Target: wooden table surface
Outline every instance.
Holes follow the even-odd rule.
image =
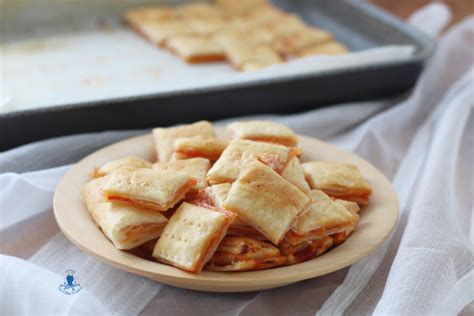
[[[428,0],[369,0],[373,3],[381,7],[402,19],[406,19],[415,11],[419,9],[425,5],[435,1]],[[443,1],[436,1],[437,2],[443,2],[447,4],[450,8],[453,14],[453,18],[451,22],[445,30],[445,31],[458,22],[469,15],[474,15],[474,0],[445,0]]]

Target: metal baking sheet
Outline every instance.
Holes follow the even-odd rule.
[[[409,89],[414,83],[432,49],[431,39],[369,4],[357,1],[323,1],[285,0],[273,1],[276,5],[300,15],[306,22],[327,29],[357,53],[393,45],[413,47],[414,52],[401,59],[394,55],[382,60],[366,56],[366,61],[355,65],[339,60],[335,62],[322,60],[317,70],[293,67],[291,71],[271,71],[249,74],[237,73],[226,63],[200,66],[188,66],[170,54],[152,46],[122,25],[119,17],[126,8],[137,5],[137,1],[103,1],[90,3],[36,0],[7,3],[1,29],[2,85],[0,103],[0,151],[32,141],[60,135],[114,129],[144,128],[202,119],[216,119],[241,114],[295,112],[340,101],[381,97],[395,94]]]

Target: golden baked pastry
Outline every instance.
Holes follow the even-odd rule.
[[[156,152],[157,156],[159,162],[168,161],[172,158],[174,143],[177,138],[184,137],[200,136],[204,138],[214,138],[215,136],[213,128],[211,123],[207,121],[201,121],[191,124],[174,127],[162,128],[153,128],[152,134],[154,139]]]
[[[360,208],[358,204],[358,203],[351,201],[336,199],[335,202],[342,204],[348,211],[355,215],[359,214]]]
[[[300,263],[309,260],[318,256],[327,251],[334,243],[334,239],[330,236],[325,236],[319,239],[304,241],[296,245],[292,245],[291,243],[284,239],[278,246],[278,247],[282,254],[286,256],[287,259],[286,264],[290,265]]]
[[[289,162],[281,173],[281,176],[291,183],[296,186],[300,189],[305,192],[310,191],[310,188],[308,184],[305,179],[304,173],[299,160],[297,157],[293,157]]]
[[[372,189],[355,165],[326,161],[300,162],[301,152],[297,147],[297,136],[289,129],[277,123],[258,121],[231,123],[227,129],[235,135],[231,141],[217,139],[209,121],[174,127],[153,129],[153,135],[159,160],[154,164],[134,156],[127,156],[107,163],[94,171],[93,180],[82,187],[81,194],[91,216],[118,249],[125,249],[148,260],[158,261],[197,274],[203,269],[210,271],[252,271],[299,263],[313,258],[346,241],[355,229],[359,219],[360,204],[367,204]]]
[[[94,178],[107,175],[115,171],[120,170],[126,169],[127,170],[131,170],[143,168],[151,168],[152,164],[145,160],[135,156],[128,156],[109,162],[99,168],[95,169],[90,176]]]
[[[213,62],[227,60],[237,69],[241,71],[251,71],[260,69],[284,62],[283,58],[297,58],[317,54],[335,55],[343,53],[348,50],[342,45],[333,40],[331,35],[326,31],[308,25],[298,16],[284,11],[265,0],[251,0],[229,1],[224,0],[213,3],[191,3],[177,6],[155,5],[131,9],[124,14],[124,20],[137,32],[153,43],[161,47],[166,47],[188,63],[194,63]]]
[[[104,201],[102,194],[102,189],[111,176],[105,176],[93,180],[83,186],[81,190],[81,194],[84,202],[91,216],[107,237],[118,249],[132,249],[148,241],[159,237],[164,227],[168,221],[161,213],[121,203],[113,203]]]
[[[183,202],[174,214],[169,221],[155,247],[153,253],[153,257],[164,263],[172,265],[193,273],[200,273],[204,265],[213,255],[220,242],[224,237],[228,227],[236,216],[231,212],[222,210],[218,211],[205,208],[193,205]]]
[[[305,28],[293,33],[287,35],[282,37],[275,42],[275,47],[276,51],[287,58],[297,55],[301,51],[310,47],[314,47],[316,46],[332,40],[331,34],[323,30],[312,28]]]
[[[235,68],[244,71],[251,71],[267,67],[271,65],[281,63],[282,59],[278,53],[275,50],[268,46],[241,42],[239,43],[234,43],[225,45],[224,50],[228,59]]]
[[[332,197],[356,202],[363,205],[367,204],[372,190],[370,185],[362,176],[359,170],[355,165],[328,161],[315,161],[302,164],[306,179],[312,189],[322,190]]]
[[[167,171],[157,171],[150,169],[139,169],[130,171],[118,171],[111,174],[103,189],[103,193],[106,200],[110,202],[120,202],[129,204],[158,211],[165,211],[173,206],[182,199],[189,190],[198,182],[183,172]]]
[[[193,33],[199,35],[194,38],[201,38],[210,39],[210,36],[214,34],[233,27],[225,19],[221,18],[205,18],[192,18],[187,21]]]
[[[192,190],[196,191],[200,189],[204,189],[207,185],[206,175],[211,165],[209,160],[204,158],[193,158],[189,159],[164,162],[158,162],[153,165],[153,169],[157,171],[176,171],[185,173],[189,176],[197,181]]]
[[[252,141],[248,140],[234,139],[224,151],[221,156],[211,168],[209,171],[207,176],[210,183],[212,184],[235,181],[239,176],[242,170],[246,169],[249,164],[257,160],[259,156],[268,155],[273,155],[276,160],[276,163],[283,169],[291,158],[296,155],[296,152],[292,149],[285,146],[275,144]]]
[[[209,260],[204,269],[208,271],[253,271],[271,268],[279,266],[286,262],[286,257],[281,254],[278,248],[268,243],[250,238],[242,237],[233,237],[227,236],[221,242],[211,259]]]
[[[127,11],[124,15],[124,20],[131,25],[134,26],[138,24],[143,21],[159,20],[175,18],[176,14],[174,8],[170,6],[162,5],[152,5],[150,6],[137,7]]]
[[[172,157],[175,159],[185,159],[197,157],[200,157],[208,159],[212,162],[218,160],[224,150],[228,145],[230,141],[213,138],[206,138],[199,136],[189,137],[177,138],[174,142],[174,152]]]
[[[209,197],[212,202],[213,205],[219,208],[223,208],[223,204],[226,198],[231,187],[231,183],[224,183],[220,184],[217,184],[210,186],[205,189],[205,191]]]
[[[235,212],[246,222],[250,224],[275,244],[278,244],[284,237],[297,217],[301,212],[310,202],[310,198],[298,188],[278,175],[274,170],[260,162],[253,162],[244,170],[236,182],[233,184],[223,205],[225,209]]]
[[[207,3],[190,3],[181,5],[176,8],[176,14],[178,17],[189,18],[209,18],[209,19],[222,17],[222,12],[220,8],[211,4]]]
[[[347,210],[341,203],[335,202],[326,194],[322,191],[318,190],[313,190],[309,192],[311,199],[311,203],[293,224],[291,231],[287,234],[286,238],[291,244],[296,245],[304,241],[316,239],[326,236],[341,232],[352,231],[357,223],[358,217]]]
[[[269,20],[268,22],[260,24],[259,27],[262,27],[264,29],[269,30],[273,33],[276,40],[284,36],[303,30],[308,29],[309,26],[304,23],[297,15],[292,14],[288,14],[281,17]]]
[[[180,36],[171,38],[166,42],[166,46],[174,53],[179,56],[188,63],[197,63],[221,61],[225,60],[226,56],[224,50],[215,42],[211,38],[190,36]]]
[[[261,240],[266,240],[267,238],[254,228],[246,222],[241,219],[240,216],[237,216],[232,223],[228,229],[227,234],[234,236],[249,237]],[[231,183],[224,183],[220,184],[216,184],[206,188],[205,191],[212,205],[218,208],[223,208],[223,204],[227,197],[229,191],[231,187]]]
[[[215,2],[220,9],[224,11],[227,16],[233,16],[244,15],[252,12],[256,9],[261,6],[269,6],[270,4],[268,0],[237,0],[239,1],[231,0],[216,0]]]
[[[299,57],[303,57],[315,55],[336,55],[347,54],[349,51],[346,46],[338,42],[332,41],[304,48],[296,53]]]
[[[140,34],[146,39],[152,43],[159,46],[164,47],[168,39],[178,36],[191,35],[192,31],[190,27],[186,24],[179,20],[172,19],[154,20],[145,19],[133,22],[132,27]]]
[[[287,146],[296,146],[298,141],[296,135],[287,127],[278,123],[267,121],[260,121],[256,120],[254,121],[235,122],[228,125],[228,129],[233,135],[235,138],[274,143]]]

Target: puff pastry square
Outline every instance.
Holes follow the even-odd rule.
[[[267,67],[271,65],[281,63],[282,59],[276,51],[270,47],[265,45],[257,45],[250,43],[237,42],[225,45],[224,50],[228,59],[234,67],[242,71],[251,71]]]
[[[183,172],[167,171],[157,171],[150,169],[138,169],[131,171],[118,171],[111,174],[109,179],[103,189],[103,193],[106,200],[110,202],[120,202],[129,204],[158,211],[165,211],[172,207],[185,196],[186,193],[198,182]]]
[[[227,16],[237,16],[247,14],[257,9],[261,6],[269,6],[269,0],[237,0],[239,1],[231,0],[216,0],[217,6],[223,10]]]
[[[209,19],[222,17],[222,12],[220,8],[211,4],[205,3],[190,3],[188,4],[184,4],[177,7],[175,11],[178,17],[189,18],[209,18]]]
[[[200,273],[204,265],[213,255],[220,242],[224,237],[228,227],[236,215],[231,212],[213,210],[193,205],[183,202],[169,221],[155,247],[153,253],[153,257],[164,263],[170,264],[187,271],[195,273]]]
[[[286,257],[281,254],[278,248],[268,243],[250,238],[242,237],[231,237],[227,236],[222,241],[213,256],[206,265],[205,270],[212,271],[253,271],[271,268],[279,266],[286,262]]]
[[[119,249],[132,249],[148,241],[159,237],[164,227],[168,221],[161,213],[120,203],[111,203],[103,200],[102,189],[108,181],[109,176],[99,178],[95,179],[84,185],[81,190],[81,194],[84,202],[91,216],[107,237]]]
[[[190,158],[192,159],[179,160],[175,161],[163,162],[158,162],[153,165],[153,169],[157,171],[177,171],[185,173],[198,181],[192,189],[196,191],[200,189],[207,187],[207,183],[206,176],[211,164],[209,160],[204,158]]]
[[[274,162],[283,169],[291,158],[298,153],[292,149],[285,146],[275,144],[258,142],[248,140],[234,139],[224,151],[221,156],[211,168],[208,173],[207,177],[211,184],[235,181],[239,176],[242,170],[246,169],[249,164],[257,160],[260,156],[267,155],[272,155],[278,161]]]
[[[174,143],[177,138],[185,137],[200,136],[204,138],[215,138],[214,130],[211,123],[206,121],[201,121],[191,124],[174,127],[164,128],[154,128],[152,132],[155,144],[155,148],[157,153],[157,157],[159,162],[168,161],[172,158]]]
[[[293,56],[297,55],[297,53],[309,47],[315,46],[332,40],[331,34],[323,30],[312,28],[307,28],[288,35],[281,38],[275,43],[275,47],[278,52],[287,58]]]
[[[260,162],[252,162],[237,180],[233,184],[223,205],[225,209],[235,212],[245,221],[250,224],[275,244],[279,243],[291,227],[297,217],[301,212],[310,202],[310,198],[298,188],[278,175],[274,170]]]
[[[304,192],[310,191],[310,188],[308,184],[305,179],[304,173],[299,160],[297,157],[293,157],[286,166],[284,170],[282,171],[281,176]]]
[[[133,26],[138,24],[143,21],[157,20],[170,19],[175,17],[175,12],[173,8],[169,6],[161,5],[155,5],[149,6],[138,7],[127,11],[124,15],[124,20]]]
[[[215,42],[211,38],[190,36],[179,36],[168,39],[166,43],[167,48],[184,60],[189,63],[202,63],[220,61],[225,60],[226,56],[223,49]]]
[[[318,45],[315,45],[301,50],[296,54],[300,57],[303,57],[315,55],[339,55],[348,53],[350,51],[342,44],[334,41],[330,41],[330,42],[323,43]]]
[[[309,192],[312,201],[305,211],[301,214],[293,225],[291,231],[287,234],[286,238],[291,244],[296,245],[304,241],[317,239],[326,236],[341,232],[352,231],[357,223],[358,217],[347,210],[342,204],[335,202],[326,194],[322,191],[318,190],[313,190]]]
[[[217,184],[210,186],[205,189],[205,191],[211,200],[213,205],[219,208],[223,208],[223,204],[224,202],[227,197],[229,190],[230,192],[231,184],[229,183],[224,183],[220,184]]]
[[[355,202],[345,200],[337,199],[336,198],[335,202],[342,204],[348,211],[355,215],[356,215],[359,213],[360,209],[359,205]]]
[[[330,236],[326,236],[319,239],[307,241],[302,242],[296,245],[292,245],[289,241],[283,240],[278,246],[282,254],[286,256],[287,259],[286,264],[290,265],[300,263],[309,260],[318,256],[327,251],[334,243],[334,239]]]
[[[194,33],[200,36],[209,36],[215,33],[233,27],[228,22],[221,18],[192,18],[187,21],[189,24],[193,32]]]
[[[274,122],[266,121],[246,121],[244,122],[235,122],[228,125],[228,130],[232,133],[235,138],[266,142],[275,143],[287,146],[297,146],[297,137],[288,127]]]
[[[92,172],[91,176],[94,178],[104,176],[118,170],[131,170],[143,168],[151,168],[152,164],[147,161],[135,156],[128,156],[110,162],[97,169]]]
[[[152,43],[162,47],[164,47],[167,40],[170,38],[178,36],[191,35],[192,31],[189,25],[180,20],[174,19],[155,20],[145,19],[130,23],[133,28],[140,34]]]
[[[191,137],[177,138],[174,143],[174,152],[172,157],[175,159],[185,159],[197,157],[200,157],[208,159],[212,162],[215,162],[221,155],[224,150],[228,145],[230,141],[213,138],[204,138],[200,136]]]
[[[314,161],[302,164],[305,176],[311,188],[322,190],[332,197],[356,202],[363,205],[367,205],[372,190],[370,185],[362,176],[358,169],[355,165],[335,162],[323,161]]]
[[[291,14],[287,14],[281,17],[273,19],[267,22],[260,25],[263,29],[270,30],[274,35],[275,39],[303,30],[308,29],[308,26],[296,15]]]
[[[228,229],[227,234],[234,236],[249,237],[260,240],[264,240],[268,239],[264,236],[257,230],[237,216],[232,223]],[[216,184],[206,188],[205,191],[212,205],[218,208],[223,208],[223,204],[227,197],[229,191],[231,187],[231,183],[224,183],[220,184]]]

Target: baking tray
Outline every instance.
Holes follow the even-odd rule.
[[[408,58],[363,64],[346,68],[342,67],[324,71],[293,73],[276,77],[227,83],[212,83],[184,89],[169,89],[156,92],[153,86],[138,91],[130,96],[119,92],[140,88],[140,74],[136,74],[140,61],[140,55],[111,63],[109,70],[116,67],[129,76],[122,78],[127,88],[110,92],[98,76],[85,77],[82,83],[93,87],[94,98],[84,98],[66,99],[73,94],[58,76],[56,96],[63,97],[68,102],[53,104],[42,104],[51,97],[46,94],[33,98],[41,107],[31,109],[0,112],[0,151],[26,143],[56,136],[96,131],[147,128],[203,119],[214,120],[232,116],[265,113],[292,113],[345,101],[362,100],[386,97],[405,92],[413,86],[433,48],[431,39],[410,26],[368,3],[350,0],[343,1],[275,0],[275,5],[298,14],[308,23],[329,30],[340,41],[344,43],[354,52],[389,45],[411,45],[416,51]],[[77,43],[87,43],[100,33],[100,43],[113,38],[114,34],[130,33],[120,22],[120,15],[126,8],[138,5],[136,1],[105,1],[81,3],[77,2],[35,0],[31,1],[22,1],[5,10],[0,26],[2,47],[18,42],[27,44],[20,49],[22,54],[33,54],[39,50],[47,52],[42,58],[49,58],[49,65],[61,66],[63,55],[54,55],[54,46],[62,43],[53,41],[45,42],[40,40],[47,37],[64,38],[78,37]],[[28,91],[41,91],[32,80],[42,73],[34,73],[34,66],[23,63],[15,73],[23,75],[25,80],[22,96],[29,97]],[[82,66],[76,69],[87,71],[99,64],[101,56],[87,55],[87,44],[77,48],[74,53],[81,57],[77,62]],[[131,39],[145,51],[149,49],[154,53],[159,51],[131,33],[119,40],[131,44]],[[182,65],[184,73],[189,70],[189,75],[199,77],[199,72],[193,73],[190,67],[201,67]],[[149,76],[159,76],[160,69],[147,68]],[[115,50],[100,46],[96,49],[109,52]],[[8,79],[4,72],[2,86]],[[55,5],[55,10],[50,10],[51,5]]]

